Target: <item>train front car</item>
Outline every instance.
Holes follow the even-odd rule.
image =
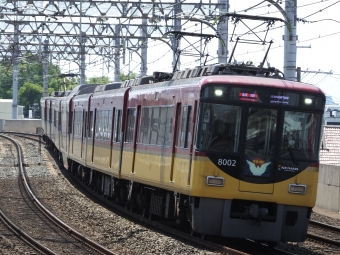
[[[198,110],[195,140],[195,147],[191,170],[190,219],[192,229],[199,233],[229,237],[242,238],[272,242],[287,241],[301,242],[305,240],[310,215],[315,204],[319,162],[319,144],[325,100],[324,94],[315,86],[278,79],[234,76],[212,76],[201,79],[201,91]]]

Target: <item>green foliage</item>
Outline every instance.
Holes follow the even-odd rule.
[[[90,84],[106,84],[110,83],[109,77],[103,76],[105,77],[91,77],[87,83]]]
[[[136,75],[135,73],[131,73],[131,72],[127,74],[126,74],[122,72],[121,71],[120,77],[120,81],[122,82],[126,80],[133,79],[137,76]]]
[[[19,91],[26,83],[38,85],[43,92],[43,65],[38,55],[27,54],[21,61],[18,66],[18,87]],[[0,98],[7,99],[12,99],[13,74],[13,67],[11,61],[6,60],[0,62]],[[49,63],[48,68],[48,77],[49,85],[48,83],[49,92],[59,90],[58,79],[59,81],[60,67]],[[30,94],[29,96],[23,95],[20,97],[18,97],[18,104],[26,106],[27,102],[39,102],[42,96],[42,92],[40,94],[36,93]],[[37,97],[33,99],[31,97],[34,95]]]
[[[40,99],[43,95],[43,88],[41,85],[28,82],[25,82],[20,88],[18,92],[18,101],[21,103],[19,104],[25,106],[25,108],[35,103],[40,103]]]
[[[13,79],[11,63],[3,61],[4,62],[0,62],[0,98],[5,99],[11,99],[12,97],[12,89]]]

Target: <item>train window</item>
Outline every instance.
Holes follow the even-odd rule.
[[[297,160],[318,160],[319,155],[319,139],[321,130],[317,127],[321,126],[320,123],[322,119],[320,114],[292,111],[286,111],[284,117],[284,122],[282,138],[281,149],[281,157],[288,159],[291,159],[297,163]]]
[[[115,117],[115,122],[114,126],[115,124],[114,135],[114,141],[116,142],[120,142],[121,140],[121,128],[122,114],[122,110],[116,110]]]
[[[107,138],[105,139],[109,140],[111,139],[112,129],[112,122],[113,112],[114,111],[110,110],[105,111],[107,112]]]
[[[249,110],[247,130],[246,141],[246,154],[256,155],[262,155],[266,156],[271,155],[275,152],[276,140],[277,110],[256,108],[252,106]]]
[[[156,108],[151,108],[152,110],[151,128],[150,144],[155,145],[157,144],[157,142],[159,131],[159,120],[160,108],[158,107],[154,107]]]
[[[180,147],[183,148],[188,148],[188,145],[190,141],[191,136],[190,133],[190,126],[191,112],[192,106],[184,106],[183,109],[182,123],[180,139]]]
[[[172,124],[173,116],[174,112],[173,107],[146,107],[142,109],[141,126],[139,138],[139,143],[143,144],[147,144],[163,146],[170,146],[172,135]]]
[[[127,112],[127,120],[126,131],[125,142],[129,142],[129,143],[133,142],[134,129],[135,121],[135,114],[136,110],[134,109],[128,109]]]
[[[159,130],[158,135],[157,145],[159,145],[163,146],[165,143],[166,130],[167,120],[167,115],[168,109],[167,107],[164,107],[160,108],[159,126]]]
[[[198,127],[198,131],[197,135],[196,146],[197,150],[216,151],[234,152],[238,152],[240,135],[240,131],[241,115],[242,111],[240,106],[229,105],[221,104],[205,103],[201,103],[199,108]]]
[[[88,138],[93,138],[93,134],[94,122],[94,112],[92,111],[90,111],[89,123],[89,127]]]
[[[96,114],[96,116],[95,135],[96,139],[106,140],[110,140],[111,136],[112,124],[112,110],[98,110]]]
[[[173,128],[172,127],[173,123],[174,111],[174,107],[168,107],[167,110],[168,108],[167,112],[165,136],[165,146],[171,146],[172,132]]]
[[[179,131],[180,123],[179,119],[180,121],[181,111],[181,106],[179,103],[177,106],[177,113],[176,120],[177,124],[176,122],[176,128],[178,134]],[[176,139],[175,144],[176,142],[176,147],[178,147],[179,139]]]
[[[75,111],[74,122],[74,135],[77,136],[81,136],[82,132],[82,116],[83,112],[81,111]]]
[[[272,177],[273,173],[272,168],[272,163],[274,155],[276,150],[277,130],[277,110],[252,107],[250,107],[248,113],[248,122],[247,126],[245,147],[246,161],[244,165],[244,170],[243,174],[246,176],[253,176]]]
[[[152,113],[152,108],[143,108],[142,111],[142,120],[140,134],[140,143],[145,144],[149,144],[150,130],[151,121]]]
[[[96,114],[96,123],[95,138],[97,139],[101,139],[102,135],[102,113],[101,115],[102,111],[100,110],[98,110]]]

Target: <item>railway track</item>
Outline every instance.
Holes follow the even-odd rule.
[[[310,223],[307,236],[308,239],[315,242],[319,242],[324,243],[331,246],[340,248],[340,228],[323,223],[316,221],[311,220]]]
[[[3,149],[0,156],[4,165],[0,169],[0,171],[5,173],[6,178],[0,178],[0,192],[2,195],[0,199],[1,219],[11,230],[14,235],[18,236],[33,248],[22,248],[28,250],[33,249],[42,254],[115,254],[97,243],[89,239],[61,221],[42,205],[40,201],[36,198],[31,189],[26,175],[20,145],[12,139],[6,136],[0,135],[3,139],[1,141]]]

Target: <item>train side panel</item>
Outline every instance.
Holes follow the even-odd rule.
[[[120,177],[120,167],[121,141],[120,143],[121,135],[121,130],[124,102],[124,98],[128,92],[124,90],[112,90],[105,93],[95,94],[91,99],[89,123],[90,131],[91,134],[88,139],[87,146],[87,154],[86,163],[88,167],[99,170],[105,173],[116,177]]]
[[[127,126],[125,130],[125,139],[123,155],[122,174],[122,178],[130,179],[134,181],[183,193],[190,194],[190,166],[191,162],[190,149],[194,126],[186,123],[193,123],[193,111],[195,100],[199,90],[197,85],[193,84],[187,88],[177,88],[167,89],[161,88],[155,91],[151,90],[133,91],[130,94],[129,103],[127,111]],[[129,120],[136,117],[137,118],[134,122],[136,126],[129,125]],[[183,110],[188,108],[189,104],[191,111],[190,117],[187,111]],[[182,121],[184,114],[186,117],[182,126]],[[177,133],[182,131],[182,137]],[[187,139],[185,147],[183,141]]]

